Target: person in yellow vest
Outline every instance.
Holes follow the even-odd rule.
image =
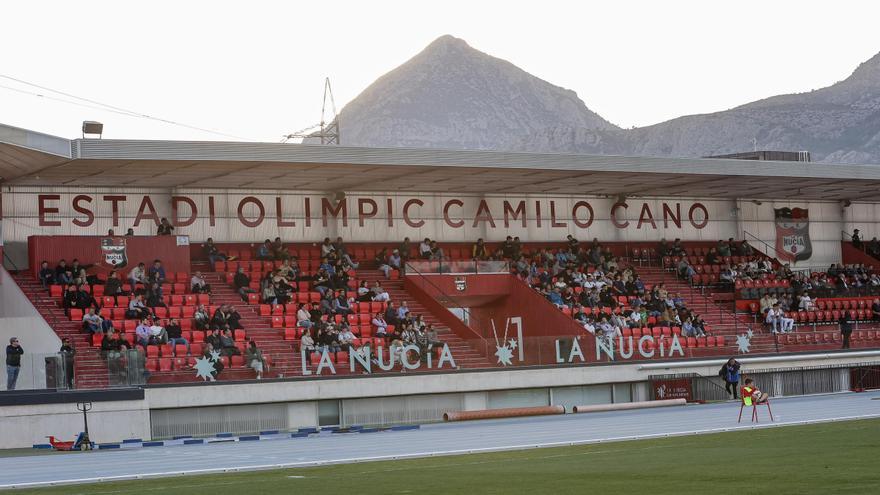
[[[755,386],[753,381],[751,378],[747,378],[744,383],[744,385],[741,390],[741,396],[745,405],[750,407],[754,404],[760,404],[766,402],[770,398],[768,394],[761,391]]]

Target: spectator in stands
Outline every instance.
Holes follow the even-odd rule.
[[[154,336],[152,326],[148,319],[144,318],[139,323],[135,330],[137,344],[138,344],[145,348],[152,343],[157,345],[158,341]]]
[[[336,292],[336,296],[333,301],[333,305],[332,309],[334,314],[341,315],[346,315],[353,314],[354,311],[344,291],[340,290]]]
[[[384,320],[390,325],[396,325],[400,324],[400,320],[398,317],[398,313],[395,307],[393,302],[389,302],[386,307],[384,314]]]
[[[296,314],[297,326],[308,329],[312,327],[311,316],[310,312],[306,308],[305,303],[300,303],[297,310]]]
[[[387,302],[390,300],[390,296],[384,289],[381,284],[377,279],[374,284],[374,285],[370,290],[372,295],[371,297],[373,302]]]
[[[880,321],[880,299],[875,298],[871,307],[872,316],[874,320]]]
[[[427,324],[422,334],[423,343],[428,346],[438,347],[442,347],[444,343],[439,337],[438,333],[432,324]]]
[[[868,254],[876,258],[880,258],[880,242],[877,237],[873,237],[867,244],[866,250]]]
[[[220,351],[222,355],[230,357],[234,355],[240,355],[241,351],[236,347],[234,338],[231,330],[227,328],[226,330],[223,330],[219,337],[220,341]]]
[[[356,337],[352,331],[351,326],[347,322],[343,321],[343,322],[340,326],[339,333],[337,339],[342,349],[352,350],[354,340]]]
[[[384,273],[386,278],[390,278],[391,270],[401,271],[403,261],[399,250],[395,249],[379,267],[380,270]]]
[[[267,361],[264,357],[261,350],[257,346],[255,340],[250,340],[245,351],[245,361],[249,367],[255,371],[257,380],[261,380],[263,371],[269,371],[269,366]]]
[[[248,302],[248,294],[257,292],[250,287],[251,279],[245,272],[243,267],[239,266],[233,279],[233,283],[236,290],[244,302]]]
[[[222,360],[218,359],[214,360],[213,357],[214,347],[211,343],[207,343],[204,347],[202,357],[211,361],[213,365],[214,370],[208,377],[209,381],[216,381],[217,376],[221,373],[224,367]]]
[[[853,247],[860,249],[862,248],[863,244],[859,229],[854,229],[851,239]]]
[[[744,399],[747,397],[751,399],[754,403],[759,404],[764,403],[768,400],[769,396],[768,394],[761,391],[754,385],[754,381],[750,378],[746,378],[741,392]]]
[[[772,328],[772,333],[776,334],[778,332],[787,333],[793,331],[794,319],[786,317],[778,302],[777,301],[768,312],[765,320]]]
[[[123,358],[124,354],[128,349],[127,342],[122,337],[120,333],[108,332],[103,337],[101,345],[101,357],[108,362],[109,370],[114,373],[120,372],[123,365]]]
[[[668,244],[666,238],[661,238],[661,239],[656,249],[658,255],[661,259],[666,256],[671,256],[671,248]]]
[[[679,261],[677,267],[677,271],[679,278],[690,281],[696,273],[695,269],[691,266],[687,259],[683,257]]]
[[[160,284],[156,282],[152,282],[147,289],[145,296],[145,305],[150,308],[163,307],[167,308],[168,307],[164,300],[162,288]],[[155,315],[155,309],[151,310]]]
[[[150,268],[147,274],[148,281],[153,282],[160,284],[166,283],[167,280],[165,268],[162,265],[161,260],[155,259],[153,264]]]
[[[777,300],[775,296],[769,293],[765,293],[762,297],[759,302],[759,310],[761,314],[766,314],[776,303],[777,305]]]
[[[231,305],[225,305],[227,316],[228,325],[231,330],[243,329],[244,328],[240,322],[242,317],[235,307]]]
[[[303,333],[300,340],[300,348],[303,353],[304,351],[306,362],[310,362],[310,358],[312,353],[316,350],[315,346],[315,342],[311,335],[310,329],[306,329]]]
[[[44,260],[41,263],[41,267],[38,273],[38,277],[44,289],[47,289],[49,285],[55,284],[55,277],[56,271],[48,267],[48,262]]]
[[[68,389],[70,390],[74,389],[74,367],[75,349],[71,346],[69,338],[62,338],[62,344],[59,350],[62,360],[62,364],[65,370],[64,379]]]
[[[142,320],[150,316],[151,312],[144,303],[144,295],[138,294],[131,298],[128,309],[126,313],[126,318]]]
[[[272,247],[272,243],[269,239],[265,239],[264,243],[258,247],[256,255],[257,260],[269,261],[274,259]]]
[[[55,271],[54,279],[56,283],[65,285],[73,282],[73,276],[71,272],[64,259],[61,259],[58,264],[55,268],[54,273]]]
[[[138,283],[142,284],[146,286],[148,281],[145,265],[142,261],[129,272],[128,277],[131,289],[131,293],[134,294],[136,291],[137,285]]]
[[[313,327],[321,324],[324,313],[321,311],[319,303],[313,302],[309,311],[309,315],[310,315],[309,319],[311,322]]]
[[[7,385],[6,390],[15,390],[17,381],[21,368],[21,357],[24,353],[19,340],[16,336],[9,339],[9,344],[6,349],[6,359]]]
[[[694,320],[692,316],[688,316],[685,320],[682,326],[682,334],[686,337],[702,337],[706,336],[706,335],[702,328],[694,324]]]
[[[800,295],[798,305],[798,310],[803,311],[812,311],[816,308],[811,298],[808,293],[805,292]]]
[[[849,312],[850,311],[842,311],[838,322],[842,338],[842,349],[850,349],[850,341],[854,322]]]
[[[206,333],[205,342],[212,345],[214,349],[219,351],[221,345],[220,342],[220,334],[221,334],[220,330],[215,328]]]
[[[485,260],[488,258],[488,254],[486,246],[484,242],[483,238],[479,238],[476,243],[472,246],[471,255],[472,259],[477,260]]]
[[[282,260],[291,258],[289,251],[284,245],[280,237],[276,237],[273,242],[272,247],[272,253],[275,260]]]
[[[171,225],[167,218],[161,218],[160,223],[157,229],[157,235],[162,236],[171,236],[175,227]]]
[[[207,294],[211,294],[211,286],[205,280],[202,275],[201,271],[196,271],[191,278],[190,284],[191,288],[190,289],[192,293],[201,294],[199,293]]]
[[[387,333],[388,328],[388,324],[385,320],[384,316],[381,312],[377,312],[371,322],[373,329],[373,334],[378,337],[385,337]]]
[[[85,286],[80,285],[76,287],[76,302],[73,307],[83,310],[85,312],[88,308],[93,308],[98,311],[100,311],[100,307],[94,297],[89,292],[85,290]]]
[[[209,237],[204,245],[207,256],[209,262],[212,267],[219,261],[225,261],[228,259],[224,253],[220,252],[218,247],[214,243],[213,239]]]
[[[409,237],[405,237],[402,242],[398,245],[397,250],[398,250],[402,260],[404,263],[410,258],[411,242]]]
[[[109,330],[113,329],[112,323],[109,319],[105,319],[95,312],[95,308],[89,308],[87,312],[84,314],[82,319],[83,329],[92,333],[105,333]]]
[[[433,253],[431,246],[431,240],[426,237],[419,245],[419,258],[426,260],[431,259]]]
[[[135,236],[135,232],[134,232],[133,228],[128,228],[125,235],[127,237],[131,237]]]
[[[226,311],[226,306],[221,304],[215,311],[211,321],[211,328],[219,330],[225,330],[230,328],[228,320],[229,316]]]
[[[210,328],[210,323],[211,317],[208,312],[204,304],[198,304],[194,312],[193,316],[194,320],[195,328],[199,330],[206,330]]]
[[[171,318],[165,329],[167,334],[168,342],[172,347],[173,356],[177,357],[176,345],[182,345],[186,346],[186,351],[188,355],[190,352],[190,344],[188,340],[182,336],[182,329],[179,320],[176,318]]]
[[[104,296],[112,296],[114,299],[114,304],[118,304],[118,296],[123,295],[123,290],[124,290],[122,282],[119,278],[118,273],[114,270],[109,272],[107,280],[104,287]]]
[[[261,300],[263,304],[271,304],[273,305],[278,304],[278,300],[275,289],[275,285],[270,282],[264,284],[262,289]]]
[[[441,261],[446,259],[445,254],[443,250],[436,241],[431,241],[431,254],[429,259],[437,261]]]

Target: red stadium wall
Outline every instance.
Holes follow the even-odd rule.
[[[41,261],[46,260],[53,268],[61,258],[69,263],[76,257],[82,265],[95,265],[88,273],[99,273],[108,272],[112,267],[105,261],[100,241],[108,236],[29,236],[28,241],[28,254],[30,270],[36,275]],[[160,259],[167,272],[190,272],[190,257],[188,245],[178,245],[176,236],[147,237],[145,236],[123,237],[118,236],[114,239],[124,239],[127,264],[122,270],[126,273],[140,262],[144,262],[148,266],[156,259]]]
[[[851,241],[842,241],[841,246],[842,262],[845,264],[863,264],[867,266],[873,266],[877,267],[880,266],[880,261],[864,252],[864,251],[853,246]]]
[[[513,364],[556,364],[556,339],[572,338],[585,335],[584,330],[572,319],[564,314],[520,280],[510,274],[487,274],[483,275],[443,275],[409,276],[405,277],[405,286],[416,299],[437,315],[444,315],[442,321],[464,338],[468,339],[483,338],[489,354],[495,351],[495,346],[511,339],[520,340],[514,318],[521,318],[522,341],[517,344],[523,348],[523,360],[519,361],[519,352],[515,348]],[[445,308],[451,304],[468,309],[470,320],[467,326]],[[580,344],[587,359],[595,353],[593,339],[581,339]],[[465,279],[465,288],[462,292],[456,288],[456,279]]]

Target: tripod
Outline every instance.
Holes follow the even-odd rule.
[[[89,430],[88,425],[87,414],[92,408],[92,402],[78,402],[76,406],[78,411],[83,412],[84,426],[84,432],[80,444],[80,449],[84,451],[91,450],[92,446],[89,435]]]

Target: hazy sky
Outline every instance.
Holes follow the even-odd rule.
[[[205,2],[185,1],[119,2],[47,2],[33,0],[0,4],[0,73],[71,94],[147,114],[250,139],[270,141],[319,121],[324,76],[330,76],[339,109],[378,77],[402,63],[443,33],[460,37],[479,50],[504,59],[545,80],[576,91],[592,110],[623,127],[649,125],[682,115],[717,111],[776,94],[807,91],[839,81],[880,50],[876,25],[880,8],[878,2],[750,1],[728,2],[684,1],[524,2],[510,1],[419,1]],[[69,99],[0,77],[0,122],[67,137],[78,137],[82,119],[105,122],[105,138],[176,139],[227,139],[203,132],[89,108],[74,106],[12,91],[8,87]]]

